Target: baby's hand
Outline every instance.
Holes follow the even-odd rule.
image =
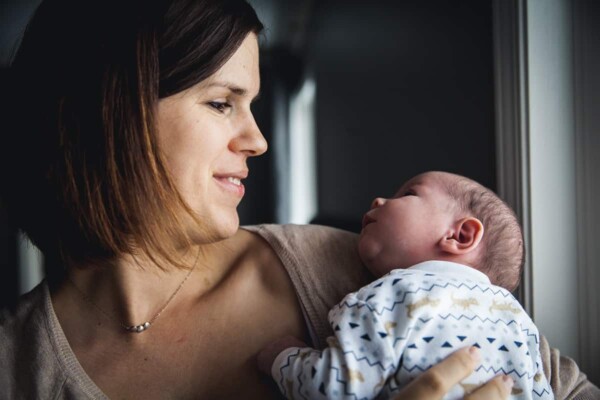
[[[308,345],[300,340],[293,336],[286,336],[271,343],[264,347],[259,353],[257,357],[258,366],[260,371],[268,375],[271,375],[271,368],[277,356],[284,350],[291,347],[308,347]]]

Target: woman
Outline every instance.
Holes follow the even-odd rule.
[[[354,253],[355,235],[326,228],[262,227],[239,229],[236,207],[245,193],[241,181],[248,175],[247,158],[265,153],[267,146],[249,108],[260,89],[257,36],[263,28],[252,9],[242,0],[191,0],[140,2],[45,0],[35,15],[12,65],[13,82],[7,114],[9,131],[17,143],[2,155],[2,195],[14,221],[44,253],[47,261],[47,281],[22,298],[16,310],[0,315],[0,391],[8,398],[277,398],[273,384],[257,372],[255,356],[262,347],[275,338],[291,334],[317,346],[326,336],[326,310],[344,295],[369,279]],[[434,367],[404,390],[399,398],[441,398],[448,388],[470,373],[477,356],[465,348]],[[511,383],[500,376],[472,394],[472,399],[506,398]]]

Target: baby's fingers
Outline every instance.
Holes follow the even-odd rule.
[[[472,373],[479,360],[479,350],[474,347],[461,349],[455,352],[439,363],[429,369],[403,388],[395,400],[408,400],[429,399],[434,400],[441,399],[446,395],[450,388],[468,376]],[[484,397],[476,397],[471,400],[477,400],[485,398],[485,394]]]
[[[510,377],[502,375],[494,378],[468,395],[464,397],[464,400],[490,400],[497,399],[499,400],[508,398],[511,392],[514,382]]]

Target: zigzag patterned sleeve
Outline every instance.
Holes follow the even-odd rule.
[[[321,351],[308,348],[293,348],[285,351],[278,356],[272,369],[273,376],[288,399],[371,399],[376,397],[389,377],[395,373],[397,367],[399,346],[394,349],[394,336],[392,332],[395,328],[383,319],[368,301],[370,290],[374,293],[381,291],[373,288],[372,284],[355,294],[350,294],[330,311],[329,320],[336,336],[327,338],[329,346]]]
[[[531,389],[532,397],[535,400],[539,399],[548,400],[554,400],[556,396],[554,396],[548,380],[545,375],[540,351],[539,350],[539,332],[533,323],[530,324],[528,320],[522,323],[528,327],[530,332],[534,333],[533,337],[529,336],[531,338],[527,343],[529,352],[531,356],[532,363],[535,363],[535,366],[532,365],[534,373],[533,379],[529,381],[532,385]]]

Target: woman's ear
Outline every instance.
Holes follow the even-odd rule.
[[[479,219],[472,217],[468,217],[456,222],[455,224],[440,241],[439,244],[441,250],[448,253],[457,255],[466,254],[476,249],[483,238],[484,230],[483,225]]]

